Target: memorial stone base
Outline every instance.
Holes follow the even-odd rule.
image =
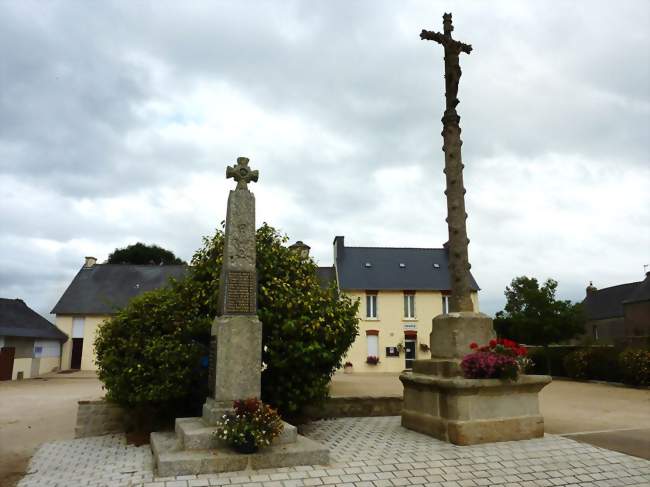
[[[542,437],[544,433],[544,422],[539,410],[538,392],[552,380],[549,376],[521,375],[516,382],[497,379],[467,379],[462,377],[460,365],[463,356],[472,351],[467,346],[473,341],[483,345],[494,336],[491,319],[486,314],[463,312],[437,316],[433,321],[431,340],[432,359],[415,361],[412,371],[401,373],[400,378],[404,387],[404,403],[402,413],[402,426],[457,445],[469,445],[482,443],[529,439]]]
[[[255,454],[240,454],[214,438],[215,426],[208,425],[203,418],[177,418],[174,432],[162,432],[152,433],[150,439],[157,475],[163,477],[183,475],[191,475],[295,466],[300,465],[325,465],[329,463],[329,449],[317,442],[298,434],[296,427],[285,422],[283,433],[268,447],[262,448]]]
[[[215,398],[208,398],[204,404],[202,417],[176,419],[174,432],[152,433],[150,441],[158,476],[192,475],[254,469],[285,467],[301,465],[320,465],[329,463],[329,450],[319,443],[298,434],[296,427],[285,422],[282,434],[268,447],[262,448],[255,454],[240,454],[215,438],[216,424],[231,408],[234,400],[260,396],[260,371],[262,342],[262,325],[255,315],[220,316],[214,320],[212,333],[216,338],[216,371],[214,383]]]

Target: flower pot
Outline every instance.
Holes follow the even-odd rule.
[[[251,435],[247,435],[244,442],[239,444],[232,444],[232,448],[239,453],[246,454],[251,454],[256,452],[260,449],[255,443],[254,439]]]
[[[352,374],[353,372],[353,367],[343,367],[345,368],[343,370],[345,374]]]

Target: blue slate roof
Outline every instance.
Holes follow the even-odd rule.
[[[336,247],[336,264],[340,289],[351,290],[424,290],[447,291],[451,290],[448,263],[448,251],[444,248],[397,248],[375,247],[344,247],[342,243]],[[478,291],[480,288],[470,273],[471,289]]]
[[[10,299],[0,298],[0,336],[23,337],[46,339],[54,339],[64,341],[68,339],[67,335],[59,330],[58,328],[45,318],[30,308],[20,299]]]
[[[123,307],[134,297],[144,292],[160,288],[168,284],[170,278],[181,279],[187,274],[188,265],[141,265],[119,264],[96,264],[90,267],[82,267],[51,312],[55,314],[69,314],[98,315],[114,314],[117,309]]]

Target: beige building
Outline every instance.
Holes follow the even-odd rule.
[[[352,362],[352,372],[397,372],[411,368],[413,360],[429,358],[429,335],[431,331],[433,316],[448,312],[448,298],[450,291],[450,282],[448,268],[448,251],[444,248],[393,248],[371,247],[344,247],[344,237],[338,235],[334,240],[334,268],[319,268],[322,279],[329,274],[336,281],[341,292],[360,302],[359,311],[359,334],[343,362]],[[471,276],[473,308],[478,311],[478,285]]]
[[[84,264],[51,312],[56,316],[55,322],[57,327],[70,338],[63,344],[61,354],[61,369],[96,370],[95,355],[93,346],[98,327],[118,309],[124,306],[133,298],[141,293],[162,287],[172,278],[182,278],[187,270],[187,265],[142,265],[120,264],[97,264],[95,257],[86,257]]]

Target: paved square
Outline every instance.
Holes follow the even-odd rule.
[[[19,487],[132,486],[145,487],[190,487],[232,485],[251,487],[285,487],[323,485],[350,487],[430,486],[435,487],[508,486],[535,486],[546,487],[575,486],[591,487],[650,486],[650,461],[550,435],[542,439],[459,447],[401,428],[399,417],[375,417],[371,418],[350,418],[321,421],[310,424],[305,431],[305,435],[330,446],[332,464],[327,466],[311,466],[169,478],[156,478],[153,473],[151,455],[148,446],[137,447],[127,446],[122,435],[117,435],[47,443],[40,447],[30,464],[29,474],[19,483]]]

